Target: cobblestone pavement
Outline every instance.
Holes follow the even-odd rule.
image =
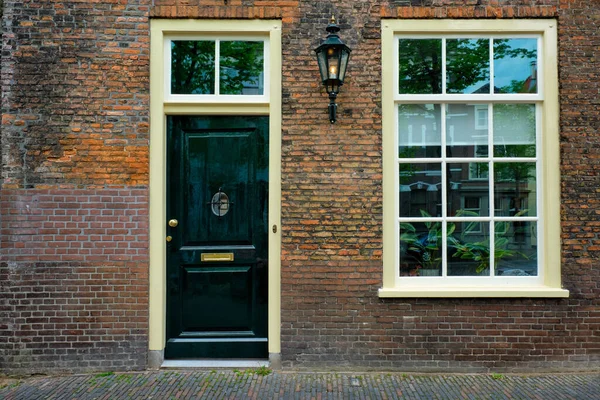
[[[488,375],[426,375],[391,373],[281,373],[259,368],[243,370],[171,370],[128,373],[104,373],[98,374],[27,378],[23,380],[4,379],[0,385],[0,399],[58,399],[62,400],[81,399],[293,399],[527,399],[557,400],[566,399],[600,399],[600,374]]]

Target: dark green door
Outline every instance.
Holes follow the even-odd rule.
[[[267,275],[268,159],[268,117],[217,116],[209,117],[183,116],[169,116],[167,120],[167,234],[173,238],[167,245],[167,338],[165,358],[267,358]]]

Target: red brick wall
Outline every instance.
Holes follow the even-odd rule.
[[[110,1],[75,3],[6,2],[3,44],[2,218],[0,280],[9,297],[0,304],[7,317],[0,324],[1,369],[49,368],[50,363],[61,362],[61,368],[144,368],[147,329],[147,243],[145,235],[133,231],[146,228],[138,213],[147,212],[148,44],[147,16],[198,18],[275,18],[283,21],[282,260],[282,361],[285,368],[371,368],[412,370],[491,371],[553,369],[588,369],[600,367],[600,292],[598,175],[600,128],[598,45],[600,39],[597,2],[545,0],[483,1],[431,0],[346,1],[188,0],[130,1],[126,4]],[[378,299],[382,273],[381,184],[381,18],[530,18],[555,17],[559,22],[563,285],[572,292],[569,299]],[[120,242],[114,236],[133,235],[127,251],[119,246],[95,247],[99,258],[86,258],[83,244],[70,255],[55,243],[67,243],[67,226],[53,226],[54,232],[42,234],[17,221],[55,223],[53,217],[73,210],[59,205],[64,185],[82,202],[79,211],[91,213],[103,206],[124,212],[127,233],[106,230],[98,242]],[[324,30],[332,11],[340,21],[342,37],[353,50],[347,80],[338,98],[338,122],[331,126],[327,120],[327,97],[318,81],[318,71],[312,50],[326,34]],[[18,243],[44,243],[51,256],[44,259],[15,259],[34,255],[16,251]],[[100,216],[82,221],[79,243],[92,243]],[[38,328],[45,324],[51,335],[38,335]],[[85,308],[93,298],[102,309]],[[73,286],[55,285],[64,276]],[[100,317],[100,328],[86,319]],[[118,197],[136,197],[135,205]],[[43,301],[56,301],[49,311]],[[112,204],[126,204],[124,211]]]
[[[0,327],[0,337],[4,353],[0,363],[0,368],[19,373],[97,369],[132,369],[144,367],[147,350],[148,290],[148,240],[147,189],[122,188],[118,189],[3,189],[0,198],[0,207],[3,211],[0,275],[3,295],[2,313],[5,319]]]
[[[591,10],[587,2],[558,3],[553,1],[483,2],[481,6],[466,5],[461,1],[392,1],[380,8],[372,2],[333,2],[333,6],[302,1],[299,8],[300,20],[284,27],[284,48],[291,45],[293,49],[284,52],[284,102],[283,171],[282,358],[285,368],[381,368],[385,369],[474,371],[597,368],[600,364],[600,298],[598,253],[594,250],[598,240],[597,193],[598,179],[592,154],[581,162],[582,151],[598,152],[585,144],[598,142],[598,101],[598,61],[591,60],[597,52],[599,22],[588,16],[598,15],[599,9]],[[562,147],[564,241],[563,281],[573,295],[567,300],[453,299],[378,299],[377,290],[381,284],[381,177],[380,50],[379,29],[381,16],[393,18],[513,18],[557,17],[560,23],[562,138],[571,130],[568,126],[573,123],[588,136],[570,135],[573,145]],[[323,36],[324,19],[333,9],[342,24],[342,37],[353,49],[347,80],[338,98],[341,117],[333,127],[325,122],[326,98],[317,88],[317,70],[310,51]],[[579,254],[573,258],[570,247],[579,249]],[[403,5],[408,3],[432,5],[419,7]],[[567,160],[577,165],[577,173]],[[569,120],[573,114],[579,122]]]
[[[24,373],[146,368],[148,337],[148,161],[149,1],[65,1],[4,1],[2,69],[2,106],[0,222],[0,371],[12,373]]]

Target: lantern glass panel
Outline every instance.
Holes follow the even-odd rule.
[[[340,47],[331,47],[327,49],[327,55],[328,79],[338,79],[339,73]]]
[[[340,62],[339,79],[342,83],[345,78],[345,75],[348,63],[349,55],[350,55],[348,50],[344,49],[342,49]]]
[[[327,66],[327,62],[326,49],[324,48],[320,48],[322,49],[317,50],[317,59],[319,67],[320,74],[321,76],[321,80],[324,81],[328,79]]]

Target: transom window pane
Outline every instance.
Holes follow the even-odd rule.
[[[171,79],[170,94],[201,95],[264,95],[264,41],[256,40],[171,40]]]
[[[538,82],[537,73],[537,39],[533,38],[514,38],[512,39],[494,39],[493,43],[494,51],[494,79],[495,83],[494,88],[494,93],[537,93]]]
[[[538,93],[538,61],[537,38],[488,38],[467,37],[463,38],[398,38],[398,94],[523,94]],[[490,76],[491,66],[493,62],[493,76]]]
[[[442,39],[399,39],[399,62],[398,66],[399,74],[399,93],[416,94],[432,94],[442,93]]]
[[[264,90],[263,63],[264,42],[260,41],[221,41],[220,46],[220,94],[227,94],[262,95]]]
[[[215,86],[215,75],[214,70],[215,56],[215,41],[183,40],[175,40],[171,42],[171,93],[176,94],[214,94]]]
[[[490,93],[489,70],[490,57],[489,56],[489,39],[447,39],[446,44],[446,63],[447,93]]]

